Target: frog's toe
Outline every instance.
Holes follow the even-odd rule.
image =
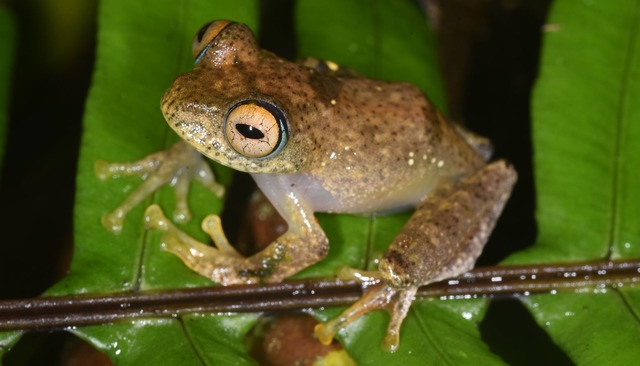
[[[110,165],[107,161],[101,160],[97,160],[94,164],[94,173],[99,179],[103,181],[111,177],[112,175],[109,170],[109,165]]]
[[[208,234],[211,238],[220,252],[228,256],[233,257],[241,258],[243,257],[229,242],[223,230],[220,217],[217,215],[209,215],[202,221],[201,226],[202,230]]]
[[[150,230],[168,231],[170,223],[159,206],[155,204],[148,206],[144,214],[145,229]]]
[[[101,221],[102,226],[113,233],[117,234],[121,232],[123,228],[125,213],[121,210],[117,210],[106,214],[102,216]]]
[[[176,207],[176,208],[173,213],[173,220],[178,223],[183,224],[187,223],[191,220],[192,216],[190,210],[186,207]]]
[[[189,209],[188,200],[189,184],[190,186],[191,179],[190,175],[183,174],[178,176],[175,180],[174,188],[175,198],[175,208],[173,214],[173,218],[175,222],[182,223],[186,223],[190,221],[191,217],[191,213]]]
[[[336,322],[332,321],[317,324],[314,328],[315,335],[319,342],[326,346],[331,344],[336,334],[339,329],[336,325]]]
[[[399,346],[400,330],[402,324],[408,312],[416,294],[418,287],[411,287],[400,290],[391,303],[392,307],[388,310],[390,314],[390,321],[388,327],[387,333],[382,343],[382,348],[386,351],[391,352],[395,352]]]
[[[196,180],[206,187],[215,195],[219,198],[223,197],[225,192],[224,186],[220,184],[215,180],[215,176],[210,166],[204,159],[199,159],[201,160],[194,165],[194,176]]]

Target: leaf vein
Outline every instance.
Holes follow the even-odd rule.
[[[198,350],[190,334],[187,326],[184,321],[185,320],[181,317],[180,317],[176,320],[180,323],[180,327],[185,336],[186,340],[189,345],[195,356],[200,362],[203,365],[208,365],[208,364],[203,356]]]
[[[430,329],[424,322],[421,315],[412,307],[410,311],[414,316],[419,327],[421,331],[425,336],[425,337],[432,346],[431,348],[436,351],[436,354],[444,361],[437,364],[444,365],[454,365],[454,363],[447,355],[444,351],[442,346],[436,341],[436,337],[432,333]]]

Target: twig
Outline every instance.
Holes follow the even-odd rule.
[[[191,313],[279,312],[289,310],[345,305],[357,301],[367,289],[357,283],[319,280],[289,281],[277,284],[231,286],[102,295],[77,295],[0,301],[0,330],[46,330],[112,322],[123,319],[159,317],[173,317]],[[640,282],[640,260],[604,261],[564,264],[517,266],[503,266],[478,268],[457,278],[432,284],[419,289],[418,296],[424,298],[457,299],[526,296],[537,293],[547,293],[560,290],[600,290],[606,287],[617,287]]]

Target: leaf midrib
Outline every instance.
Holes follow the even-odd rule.
[[[614,250],[619,244],[621,216],[622,188],[623,180],[621,176],[623,171],[622,165],[623,161],[622,156],[623,132],[626,131],[629,121],[626,113],[630,104],[628,93],[630,88],[631,75],[633,70],[634,61],[636,58],[636,51],[634,46],[638,37],[640,12],[640,0],[636,0],[635,7],[635,11],[632,17],[632,22],[625,54],[626,55],[620,82],[620,88],[614,128],[614,148],[612,158],[614,171],[612,177],[612,196],[611,209],[612,217],[609,232],[608,249],[606,257],[609,259],[615,254]]]

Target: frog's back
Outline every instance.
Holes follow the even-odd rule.
[[[401,206],[413,205],[421,200],[435,187],[445,181],[469,174],[484,164],[483,158],[477,154],[442,116],[420,90],[411,84],[383,82],[359,77],[333,78],[320,75],[308,79],[315,93],[316,113],[298,117],[306,120],[301,127],[299,133],[305,134],[311,142],[313,154],[305,170],[307,178],[326,191],[319,203],[319,210],[361,212],[389,210]],[[334,197],[333,201],[325,197]]]

